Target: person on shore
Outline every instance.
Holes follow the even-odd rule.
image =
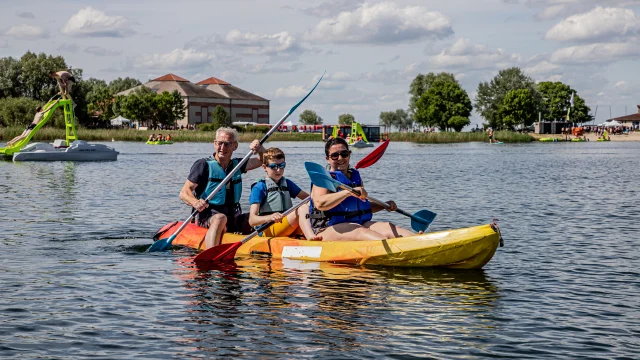
[[[367,198],[367,193],[363,186],[363,182],[358,171],[349,166],[351,152],[346,141],[340,137],[325,143],[325,153],[331,175],[340,182],[351,187],[360,192],[360,196],[356,196],[344,189],[334,193],[327,189],[312,185],[310,210],[309,219],[316,235],[321,236],[324,241],[369,240],[379,240],[416,235],[414,233],[388,222],[372,221],[372,214],[385,208],[375,204],[371,204]],[[393,201],[387,201],[391,212],[398,208]]]
[[[199,159],[193,165],[179,195],[181,200],[198,211],[196,218],[196,224],[201,227],[208,228],[205,238],[205,249],[220,244],[224,232],[236,232],[247,234],[252,231],[248,221],[248,214],[242,214],[240,203],[242,191],[242,174],[261,166],[264,149],[259,140],[255,140],[249,145],[252,152],[259,154],[258,158],[251,158],[235,173],[230,181],[208,201],[204,201],[209,195],[236,166],[241,162],[242,158],[232,158],[233,153],[238,147],[238,134],[236,130],[228,127],[222,127],[217,130],[214,145],[215,151],[211,157]]]
[[[38,124],[42,121],[45,112],[41,106],[40,106],[36,109],[36,113],[32,122],[25,129],[20,135],[14,138],[8,142],[8,146],[12,146],[27,137],[28,135],[36,126]]]
[[[56,79],[58,83],[60,90],[59,94],[63,96],[67,96],[70,94],[72,86],[76,81],[72,74],[67,71],[60,71],[56,72],[52,70],[49,74],[50,77]]]
[[[303,201],[310,195],[302,190],[292,181],[284,177],[286,164],[284,152],[278,148],[268,148],[263,155],[262,167],[267,175],[251,185],[249,223],[252,227],[257,227],[267,222],[274,221],[274,225],[265,230],[262,235],[268,237],[288,237],[300,228],[308,240],[320,240],[321,238],[315,235],[309,221],[299,221],[300,217],[305,220],[308,213],[308,206],[302,206],[284,217],[282,213],[294,206],[291,199],[297,198]]]

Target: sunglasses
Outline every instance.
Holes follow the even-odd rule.
[[[277,170],[278,168],[283,169],[285,169],[286,165],[286,162],[283,162],[279,164],[269,164],[266,166],[273,170]]]
[[[336,152],[332,153],[327,156],[333,160],[338,160],[339,156],[340,156],[344,159],[348,158],[350,156],[351,152],[350,150],[342,150],[344,151]]]
[[[221,146],[231,147],[234,143],[235,142],[223,141],[219,141],[215,140],[214,143],[215,146],[223,147]]]

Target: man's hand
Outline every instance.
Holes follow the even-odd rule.
[[[260,141],[256,139],[257,140],[252,141],[252,142],[250,145],[250,150],[253,151],[254,154],[260,153],[264,153],[265,149],[264,148],[260,142]]]
[[[275,214],[271,214],[270,221],[276,222],[277,223],[281,223],[284,217],[282,213],[273,213]]]
[[[194,204],[193,202],[192,207],[196,209],[199,213],[209,206],[208,202],[207,202],[203,199],[198,199]]]

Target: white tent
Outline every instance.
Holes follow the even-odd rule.
[[[623,124],[615,120],[611,120],[613,121],[606,122],[602,125],[606,127],[611,127],[622,126]]]
[[[131,120],[125,118],[119,115],[119,116],[115,118],[110,120],[111,125],[114,126],[120,126],[124,123],[130,124]]]

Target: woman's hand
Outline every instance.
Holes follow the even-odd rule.
[[[352,195],[353,196],[358,198],[363,201],[366,201],[368,196],[368,194],[364,188],[362,187],[356,187],[352,189],[355,190],[359,192],[360,194],[359,196],[353,193],[351,193]]]
[[[390,200],[385,203],[389,205],[389,209],[386,210],[389,211],[393,211],[397,210],[397,206],[395,202]]]

